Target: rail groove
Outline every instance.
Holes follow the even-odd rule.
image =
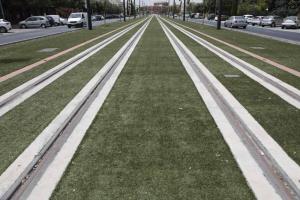
[[[253,192],[258,199],[300,199],[300,168],[267,133],[263,128],[233,96],[207,69],[196,57],[172,32],[160,19],[159,21],[164,31],[189,75],[193,81],[197,89],[223,136],[248,183]]]
[[[296,88],[261,70],[254,66],[229,53],[218,47],[205,40],[194,34],[186,30],[167,20],[163,19],[166,22],[176,29],[178,30],[202,46],[206,48],[213,53],[218,56],[225,61],[242,72],[247,76],[260,84],[267,89],[298,109],[300,109],[300,91]]]
[[[105,65],[84,87],[61,112],[7,169],[0,177],[0,200],[13,199],[48,199],[51,195],[68,164],[70,162],[86,132],[113,86],[138,42],[146,29],[151,20],[151,17]],[[63,156],[63,159],[56,163],[59,156]],[[46,182],[46,187],[44,187],[43,182]]]
[[[122,36],[145,21],[147,19],[144,19],[117,33],[95,45],[73,57],[51,69],[36,77],[28,81],[14,89],[0,96],[0,117],[17,106],[30,97],[65,74],[66,73],[74,68],[84,61],[104,48],[114,41]]]

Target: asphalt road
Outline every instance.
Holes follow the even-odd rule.
[[[0,35],[0,46],[19,42],[38,38],[43,37],[59,34],[74,31],[82,29],[80,28],[70,28],[70,29],[66,26],[59,26],[55,27],[51,27],[44,29],[40,28],[34,29],[14,29],[8,33],[7,33]],[[108,19],[104,21],[94,22],[93,21],[93,26],[97,26],[101,25],[105,23],[110,23],[115,22],[121,20],[119,19]]]
[[[257,26],[253,26],[249,25],[246,29],[234,29],[232,30],[237,30],[243,32],[254,34],[258,34],[264,36],[271,37],[274,39],[279,39],[283,41],[288,40],[291,44],[294,40],[295,43],[300,43],[300,29],[294,30],[283,30],[280,28],[279,27],[275,28],[261,27]],[[198,23],[203,23],[207,25],[216,26],[217,22],[215,21],[210,20],[194,19],[188,19],[188,21],[190,21]],[[224,27],[223,24],[222,22],[222,26]]]

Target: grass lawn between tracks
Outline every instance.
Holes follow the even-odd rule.
[[[98,43],[118,32],[114,32],[106,36],[77,49],[55,59],[48,62],[28,71],[14,77],[1,83],[0,84],[0,95],[1,95],[11,90],[25,82],[33,78],[54,67],[68,59],[74,56],[92,46]],[[124,23],[117,22],[105,25],[102,25],[91,32],[84,30],[77,32],[73,32],[74,36],[68,34],[68,40],[72,41],[73,43],[77,41],[76,37],[79,37],[74,34],[79,34],[82,42],[86,41],[90,39],[106,33],[113,30],[125,25],[133,22],[138,20],[131,20]],[[52,36],[49,38],[44,38],[41,40],[46,40],[47,45],[52,44],[52,40],[59,40],[62,45],[66,42],[62,39],[56,37],[66,37],[63,35],[59,35],[57,36]],[[35,49],[39,42],[34,40],[35,41],[28,41],[28,43],[34,42]],[[17,65],[17,63],[11,63],[10,66]],[[23,51],[26,52],[25,48],[27,47],[23,47]],[[1,65],[0,69],[5,67]],[[0,56],[0,64],[1,62],[1,54]],[[46,48],[45,44],[41,44],[45,46]],[[91,35],[89,34],[94,33]],[[1,46],[0,49],[1,52]],[[70,45],[73,46],[75,45]]]
[[[190,199],[255,199],[240,171],[214,122],[197,91],[156,19],[153,19],[137,47],[133,53],[109,96],[89,130],[53,195],[51,199],[100,199],[105,200],[118,199],[161,200]]]
[[[233,67],[229,64],[186,36],[182,33],[168,26],[177,36],[198,58],[218,79],[254,117],[265,129],[283,148],[299,165],[300,163],[300,137],[299,133],[300,127],[300,111],[296,108],[286,102],[279,97],[263,87],[260,84],[249,78],[237,69]],[[234,78],[227,77],[224,75],[237,75],[240,77],[232,77]]]
[[[0,118],[0,156],[1,160],[0,165],[0,175],[16,158],[48,125],[83,87],[106,63],[128,40],[138,29],[141,25],[138,26],[100,51],[79,65],[33,96]]]
[[[0,47],[0,76],[3,76],[9,73],[21,68],[25,66],[36,62],[40,60],[72,47],[103,34],[135,21],[137,20],[129,20],[126,22],[115,22],[95,27],[92,31],[85,29],[80,30],[41,38],[4,46]],[[46,48],[57,48],[57,50],[50,52],[38,52]]]
[[[274,40],[251,35],[244,33],[227,30],[226,29],[216,30],[216,28],[209,26],[191,22],[183,22],[179,20],[174,20],[174,21],[207,34],[211,36],[229,43],[237,46],[251,52],[292,68],[300,72],[300,58],[299,54],[300,50],[300,45],[294,45]],[[290,84],[299,89],[300,89],[300,78],[286,72],[273,66],[261,61],[255,58],[232,48],[226,45],[204,36],[194,31],[187,29],[189,31],[193,33],[215,45],[249,63],[280,79],[281,80]],[[261,47],[264,49],[253,49],[253,47]]]

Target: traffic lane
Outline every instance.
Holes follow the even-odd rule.
[[[276,37],[284,39],[291,40],[295,41],[300,42],[300,33],[288,31],[283,31],[274,29],[264,28],[249,26],[248,26],[246,30],[240,30],[244,32],[249,32],[266,35],[269,36]]]
[[[65,33],[68,32],[80,30],[82,28],[69,28],[66,26],[58,26],[56,27],[51,27],[44,29],[39,28],[35,29],[27,29],[19,30],[18,28],[16,32],[10,31],[14,33],[7,33],[3,35],[0,36],[0,46],[30,40],[48,36]],[[103,24],[110,23],[118,21],[120,21],[120,19],[109,19],[97,22],[93,22],[93,26],[99,26]]]
[[[264,27],[250,26],[251,25],[247,26],[247,29],[239,29],[239,31],[248,33],[247,32],[263,35],[272,37],[277,38],[294,41],[296,42],[300,42],[300,31],[298,32],[296,31],[282,30],[279,28],[270,28]],[[198,23],[212,26],[216,26],[217,24],[217,22],[212,20],[192,19],[187,20],[190,21]],[[224,27],[224,22],[222,22],[222,26]]]

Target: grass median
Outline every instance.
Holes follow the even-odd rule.
[[[197,57],[218,79],[254,117],[265,129],[283,148],[299,165],[300,163],[300,143],[299,145],[300,137],[299,133],[300,127],[300,117],[299,110],[286,102],[279,97],[263,87],[260,84],[249,78],[240,71],[218,57],[182,33],[176,30],[168,24],[169,27],[176,35]],[[225,75],[235,75],[238,77],[230,77]]]
[[[222,137],[196,89],[184,69],[157,21],[153,19],[137,47],[130,58],[117,82],[94,121],[52,197],[52,200],[61,199],[101,199],[105,200],[118,199],[149,199],[153,200],[198,199],[254,199],[254,198]]]
[[[15,159],[36,137],[59,113],[67,104],[83,87],[105,64],[117,51],[122,45],[124,45],[133,34],[141,25],[139,26],[115,41],[82,63],[74,69],[70,71],[42,90],[0,118],[0,155],[1,159],[0,166],[0,175]]]
[[[274,40],[251,35],[244,33],[227,30],[225,29],[217,30],[213,27],[196,23],[190,22],[183,22],[179,20],[174,20],[174,22],[184,25],[209,35],[216,38],[234,45],[256,54],[272,60],[279,63],[296,70],[300,72],[300,58],[297,52],[300,52],[300,45],[294,45]],[[300,89],[300,81],[299,77],[297,77],[273,66],[246,54],[232,48],[226,45],[204,36],[192,30],[187,30],[193,33],[215,45],[228,52],[255,66],[276,77]]]

